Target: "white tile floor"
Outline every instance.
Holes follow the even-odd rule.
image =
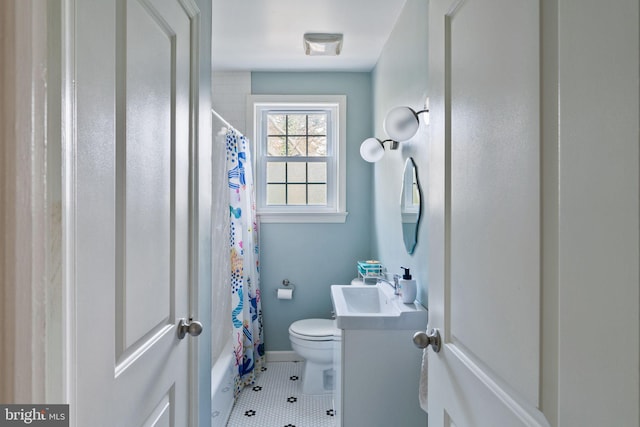
[[[335,427],[336,423],[334,415],[332,395],[314,396],[309,396],[301,394],[301,376],[304,362],[266,362],[266,369],[258,377],[255,385],[246,387],[240,394],[234,406],[226,427]]]

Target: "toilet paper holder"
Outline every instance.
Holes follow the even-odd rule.
[[[283,279],[282,284],[286,287],[290,287],[291,289],[295,289],[295,285],[291,283],[290,282],[288,279]]]
[[[278,295],[278,290],[284,289],[291,290],[291,294],[293,294],[293,292],[295,289],[295,285],[291,283],[288,279],[284,279],[281,284],[285,287],[283,288],[279,288],[275,289],[275,293],[277,297]]]

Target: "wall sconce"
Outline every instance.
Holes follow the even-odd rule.
[[[396,141],[406,141],[412,138],[417,132],[419,128],[419,120],[418,115],[430,111],[426,109],[417,112],[409,107],[400,106],[391,109],[385,118],[383,125],[384,130],[390,138]]]
[[[385,131],[390,138],[383,141],[377,138],[368,138],[361,144],[360,151],[361,157],[368,162],[378,162],[384,155],[384,142],[391,142],[389,149],[394,150],[398,149],[399,141],[406,141],[412,138],[417,132],[419,128],[419,114],[430,112],[428,108],[426,108],[417,112],[410,107],[398,106],[389,111],[384,120],[383,127]]]
[[[373,163],[379,161],[384,155],[384,142],[391,142],[389,149],[392,150],[396,150],[398,147],[398,142],[391,139],[387,139],[383,141],[374,137],[372,137],[367,139],[361,144],[360,148],[360,152],[361,156],[365,161]]]

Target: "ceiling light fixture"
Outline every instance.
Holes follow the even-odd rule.
[[[342,48],[343,34],[319,33],[306,33],[303,38],[303,42],[306,55],[313,56],[336,56],[340,54]]]

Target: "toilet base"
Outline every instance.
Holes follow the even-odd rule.
[[[331,394],[333,391],[333,369],[331,365],[325,364],[318,364],[305,360],[305,365],[302,378],[302,393],[306,395],[314,395]]]

